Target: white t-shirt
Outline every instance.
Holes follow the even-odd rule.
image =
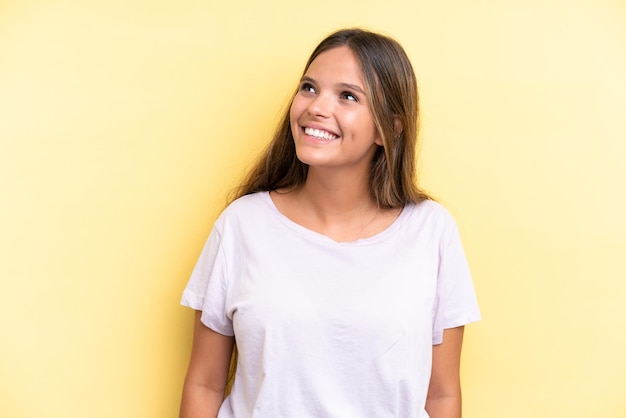
[[[441,343],[443,330],[476,321],[480,316],[468,267],[455,222],[442,206],[432,201],[406,206],[393,224],[377,235],[348,243],[340,243],[293,222],[279,212],[266,191],[242,197],[232,203],[217,220],[182,296],[182,304],[202,312],[202,323],[219,333],[236,337],[239,359],[233,390],[220,409],[218,418],[331,418],[429,417],[424,408],[432,364],[432,345]]]

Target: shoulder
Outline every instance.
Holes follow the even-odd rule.
[[[455,223],[453,216],[447,208],[440,203],[433,200],[425,200],[417,203],[408,204],[405,209],[410,217],[422,219],[426,221],[436,223],[451,224]]]
[[[262,208],[267,207],[268,192],[258,192],[250,194],[238,198],[229,204],[223,212],[221,216],[235,216],[244,213],[253,212]]]
[[[438,236],[447,240],[458,235],[458,229],[456,221],[450,211],[440,203],[433,200],[425,200],[418,203],[409,204],[405,207],[407,223],[411,226],[419,228],[421,233],[428,232],[434,236]]]
[[[272,207],[269,201],[269,196],[267,192],[258,192],[252,194],[246,195],[239,198],[230,203],[223,211],[215,222],[215,227],[220,230],[234,226],[238,226],[254,224],[269,218],[271,214]]]

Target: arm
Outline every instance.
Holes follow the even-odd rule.
[[[180,413],[180,418],[215,418],[223,400],[227,379],[231,355],[235,338],[222,335],[210,329],[200,322],[201,312],[197,310],[195,317],[193,344],[190,362],[184,385]]]
[[[464,328],[463,326],[444,330],[443,341],[441,344],[433,346],[433,353],[431,377],[426,402],[426,409],[431,418],[461,418],[461,404],[460,367],[460,359]]]

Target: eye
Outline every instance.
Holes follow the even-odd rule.
[[[304,83],[301,83],[299,91],[303,92],[314,93],[316,92],[315,88],[311,83],[307,82],[302,82]]]
[[[353,101],[358,102],[358,99],[356,95],[351,92],[347,91],[341,93],[341,98],[349,101]]]

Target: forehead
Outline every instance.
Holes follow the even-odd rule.
[[[304,75],[320,81],[328,81],[345,83],[346,82],[363,85],[363,76],[360,64],[352,50],[346,46],[339,46],[320,53],[311,63]]]

